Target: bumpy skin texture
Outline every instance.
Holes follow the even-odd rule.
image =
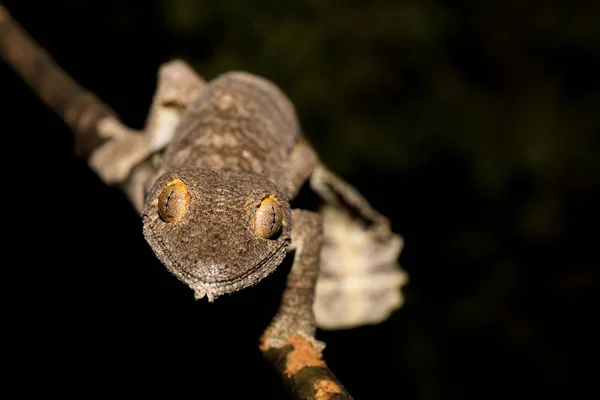
[[[256,283],[275,270],[284,257],[290,240],[291,220],[291,211],[286,197],[275,184],[257,175],[220,170],[203,167],[179,167],[170,169],[159,178],[149,194],[143,215],[144,235],[159,259],[171,272],[194,289],[197,298],[208,297],[210,301],[219,295],[241,289]],[[186,185],[190,195],[189,208],[181,220],[174,223],[167,223],[159,216],[157,203],[162,190],[175,180],[180,180]],[[282,227],[275,236],[267,239],[261,237],[253,231],[254,215],[262,200],[269,196],[273,197],[283,211]]]
[[[218,296],[253,285],[275,270],[284,257],[291,237],[291,212],[287,196],[296,190],[290,166],[292,152],[300,137],[299,128],[293,107],[287,98],[275,85],[264,79],[247,73],[229,72],[213,80],[196,100],[187,107],[171,142],[166,150],[161,170],[146,199],[143,213],[144,235],[159,259],[170,271],[194,290],[197,298],[208,297],[211,301]],[[162,220],[158,212],[158,200],[163,189],[176,179],[183,181],[190,193],[189,208],[180,222],[168,223]],[[282,228],[274,237],[261,238],[253,229],[253,219],[260,202],[268,196],[272,197],[283,210]]]
[[[266,349],[272,347],[283,347],[292,335],[298,335],[309,342],[316,349],[320,351],[324,348],[325,343],[315,340],[316,323],[312,305],[314,300],[315,288],[319,273],[318,267],[323,241],[322,225],[320,215],[309,211],[294,209],[292,213],[293,219],[297,223],[292,233],[292,243],[294,244],[295,256],[293,267],[288,275],[286,287],[282,297],[279,310],[261,340],[261,346]]]
[[[251,173],[262,176],[278,184],[288,196],[292,190],[290,161],[293,147],[300,139],[300,129],[292,104],[278,87],[263,78],[244,72],[229,72],[213,80],[196,100],[190,104],[182,116],[180,124],[165,154],[165,168],[185,165],[190,166],[203,166],[234,171]]]
[[[320,328],[333,329],[348,328],[366,323],[379,323],[403,303],[399,288],[407,281],[397,262],[402,239],[392,232],[388,220],[374,209],[358,191],[329,171],[320,161],[316,153],[303,137],[293,105],[278,87],[266,79],[244,72],[228,72],[209,82],[195,100],[186,102],[187,90],[178,97],[185,106],[175,130],[149,131],[150,137],[168,138],[166,148],[155,168],[149,161],[134,170],[130,179],[136,188],[130,195],[143,211],[144,235],[157,256],[172,273],[194,290],[197,298],[207,297],[211,301],[217,297],[255,284],[272,272],[282,260],[287,250],[297,249],[280,310],[263,339],[264,346],[282,346],[290,332],[298,333],[319,349],[323,345],[314,341],[315,317]],[[157,208],[161,192],[175,180],[183,181],[190,194],[189,207],[180,221],[168,223],[161,218]],[[275,236],[266,238],[253,229],[253,217],[262,201],[269,196],[280,206],[283,214],[281,230]],[[310,187],[328,204],[319,213],[306,211],[291,212],[289,202],[310,177]],[[173,96],[162,96],[161,92],[156,95],[155,126],[170,127],[169,112]],[[144,201],[134,199],[142,186],[150,190]],[[173,64],[164,70],[176,69],[180,66]],[[180,83],[169,88],[189,87]],[[199,78],[194,86],[200,91]]]

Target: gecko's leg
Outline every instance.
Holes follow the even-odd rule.
[[[315,287],[319,272],[319,259],[323,240],[321,218],[318,213],[295,209],[292,212],[292,239],[290,248],[296,252],[291,270],[288,274],[286,285],[278,311],[261,338],[260,348],[264,355],[273,365],[286,385],[291,396],[298,399],[319,399],[324,398],[353,399],[328,367],[323,359],[322,352],[326,344],[315,339],[316,326],[313,310]]]
[[[157,152],[153,154],[145,160],[133,167],[129,175],[125,181],[119,185],[122,191],[127,197],[130,203],[140,215],[142,215],[146,194],[158,175],[162,164],[162,153]]]
[[[150,146],[152,152],[163,149],[171,140],[184,108],[200,95],[206,84],[205,80],[194,71],[192,67],[182,60],[177,59],[164,64],[159,68],[157,89],[154,95],[145,129],[146,134],[151,137]]]
[[[304,183],[308,180],[315,169],[320,163],[317,154],[310,144],[306,140],[302,139],[295,144],[291,154],[290,160],[289,177],[288,176],[289,187],[285,188],[287,196],[291,199],[295,198]]]
[[[352,400],[351,396],[327,366],[322,354],[325,344],[315,339],[316,325],[313,310],[315,287],[319,272],[319,259],[323,240],[321,218],[318,213],[296,209],[292,209],[292,239],[290,248],[296,251],[292,267],[288,275],[279,310],[261,337],[260,349],[275,368],[285,384],[291,397],[298,399],[329,399]]]
[[[312,189],[328,204],[347,211],[362,220],[369,229],[384,236],[389,235],[390,229],[389,220],[374,209],[362,195],[352,186],[337,176],[321,163],[315,151],[309,143],[302,139],[295,146],[292,151],[290,167],[290,186],[287,190],[289,198],[294,198],[297,193],[306,180],[310,178],[310,184]]]
[[[339,208],[343,208],[360,218],[365,224],[367,228],[378,234],[388,235],[390,231],[390,224],[388,219],[373,208],[358,190],[333,173],[325,165],[321,164],[314,169],[310,179],[310,183],[313,190],[323,198],[328,204],[333,205]]]
[[[104,118],[99,127],[99,131],[108,140],[93,152],[88,161],[89,165],[100,177],[106,184],[116,184],[124,182],[128,177],[135,166],[166,146],[173,136],[181,114],[185,107],[200,94],[205,85],[204,80],[194,72],[190,66],[181,60],[175,60],[162,65],[159,69],[157,85],[145,127],[142,131],[131,129],[125,126],[115,118]]]
[[[263,335],[261,342],[261,350],[267,350],[271,348],[281,348],[291,343],[294,339],[299,337],[309,342],[319,352],[324,348],[324,344],[315,340],[316,325],[313,310],[315,287],[319,271],[319,259],[323,241],[321,218],[318,213],[295,209],[292,212],[292,239],[289,249],[295,251],[293,265],[287,277],[286,285],[278,311]]]
[[[323,218],[325,243],[321,255],[321,274],[317,283],[314,309],[318,327],[325,329],[345,329],[367,324],[376,324],[388,318],[391,313],[403,304],[401,288],[408,280],[408,274],[398,266],[398,258],[403,246],[403,238],[391,231],[389,220],[373,208],[365,198],[353,187],[327,169],[324,165],[320,164],[314,169],[310,179],[311,188],[326,202],[320,209]]]

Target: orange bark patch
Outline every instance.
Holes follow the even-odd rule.
[[[325,367],[325,363],[322,359],[322,354],[318,351],[306,340],[298,336],[291,336],[287,342],[293,346],[293,350],[287,355],[285,373],[288,377],[293,375],[305,367]]]
[[[342,393],[341,387],[336,383],[328,379],[324,379],[317,382],[316,387],[315,400],[325,400],[329,399],[330,395],[337,393]]]

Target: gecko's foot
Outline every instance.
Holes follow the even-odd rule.
[[[314,349],[320,353],[323,351],[326,345],[325,342],[320,341],[315,338],[314,333],[309,333],[306,331],[314,331],[314,329],[293,328],[293,323],[286,324],[286,319],[282,319],[273,322],[264,332],[260,340],[260,348],[263,352],[271,348],[281,348],[291,344],[293,337],[300,337],[310,344]]]
[[[88,163],[90,166],[107,185],[123,182],[130,174],[132,169],[146,158],[150,153],[146,137],[140,132],[127,128],[118,121],[114,119],[108,118],[100,122],[99,129],[108,140],[95,150],[89,158]]]

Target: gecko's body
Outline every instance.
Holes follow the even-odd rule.
[[[293,190],[290,163],[293,147],[301,138],[300,130],[291,104],[276,86],[261,78],[244,72],[230,72],[219,77],[206,86],[201,95],[191,103],[182,118],[181,123],[166,151],[165,158],[165,166],[205,166],[217,169],[250,173],[265,177],[282,187],[288,196]]]
[[[160,164],[152,174],[140,174],[139,185],[145,187],[142,209],[145,237],[159,259],[171,272],[193,289],[197,298],[207,297],[211,301],[221,295],[239,290],[257,283],[277,268],[289,250],[295,250],[295,256],[279,311],[269,328],[263,342],[264,346],[281,346],[291,333],[314,339],[316,325],[327,328],[344,328],[381,321],[402,303],[399,288],[405,281],[405,276],[396,263],[402,242],[399,236],[391,232],[388,220],[372,208],[354,188],[327,170],[303,136],[293,104],[276,85],[266,79],[244,72],[227,72],[205,85],[186,66],[172,64],[169,69],[164,69],[146,131],[147,148],[154,151],[164,148]],[[292,209],[290,203],[307,180],[326,205],[320,212]]]
[[[206,86],[201,94],[188,105],[165,153],[158,183],[148,197],[144,213],[144,234],[159,258],[173,273],[195,290],[197,298],[207,296],[211,300],[219,295],[243,288],[256,283],[274,270],[283,258],[291,237],[291,213],[289,202],[301,183],[296,176],[303,175],[299,180],[305,180],[314,165],[303,163],[301,168],[294,169],[290,164],[295,150],[300,144],[301,136],[292,105],[278,88],[264,79],[243,72],[230,72],[219,77]],[[190,208],[179,222],[171,224],[163,222],[158,213],[158,197],[164,188],[175,179],[183,180],[191,196]],[[282,225],[278,234],[264,239],[253,231],[254,217],[262,201],[270,196],[282,212]]]

